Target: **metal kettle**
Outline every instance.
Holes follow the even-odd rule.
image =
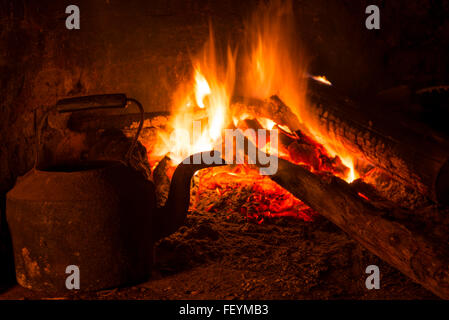
[[[80,281],[79,290],[90,291],[114,287],[145,280],[150,276],[153,255],[153,246],[156,241],[176,231],[185,222],[190,198],[190,179],[196,171],[217,164],[180,164],[173,173],[168,200],[163,208],[156,207],[155,185],[121,161],[101,161],[81,162],[75,165],[37,169],[38,150],[35,166],[23,176],[18,178],[14,188],[7,193],[6,216],[12,239],[17,280],[20,285],[29,289],[51,293],[67,293],[68,270],[74,266],[78,268]],[[125,94],[112,94],[80,97],[61,100],[55,105],[60,113],[102,108],[124,108],[131,102],[138,104],[142,120],[126,157],[131,155],[143,125],[143,106],[136,100],[127,98]],[[40,144],[40,131],[44,119],[39,127],[37,137],[37,151]]]

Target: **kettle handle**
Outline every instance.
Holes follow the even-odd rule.
[[[95,95],[85,96],[63,99],[58,101],[55,106],[45,113],[36,129],[36,137],[34,169],[37,167],[39,159],[39,152],[41,141],[41,133],[44,124],[49,115],[55,108],[60,113],[64,113],[75,112],[98,109],[126,108],[129,103],[134,103],[138,106],[140,113],[140,122],[138,128],[131,145],[126,154],[125,159],[129,163],[132,153],[133,152],[142,129],[144,121],[144,109],[142,105],[138,100],[131,98],[127,98],[125,94],[105,94],[103,95]]]

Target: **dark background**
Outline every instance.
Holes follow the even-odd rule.
[[[5,222],[5,194],[14,184],[17,177],[23,174],[32,167],[34,130],[33,113],[35,109],[43,111],[62,97],[89,94],[123,92],[140,100],[148,111],[168,110],[172,93],[178,84],[190,76],[190,55],[200,49],[208,35],[208,22],[212,22],[219,42],[238,39],[243,29],[243,21],[252,11],[259,1],[225,0],[184,1],[178,0],[100,0],[48,1],[0,0],[0,213],[1,217],[0,248],[0,284],[6,284],[13,273],[9,239]],[[357,99],[366,99],[385,89],[403,84],[414,85],[420,84],[447,83],[449,72],[449,1],[409,0],[382,1],[322,0],[307,1],[294,1],[297,29],[297,39],[305,47],[312,73],[326,75],[338,89]],[[370,4],[378,4],[381,12],[381,30],[370,30],[365,29],[365,7]],[[78,5],[81,12],[81,30],[66,30],[65,25],[65,7],[70,4]]]

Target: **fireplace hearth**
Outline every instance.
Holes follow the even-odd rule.
[[[5,50],[1,94],[4,98],[1,116],[6,120],[0,131],[1,143],[0,299],[424,299],[449,298],[448,271],[449,132],[443,121],[449,114],[446,44],[449,34],[442,12],[449,13],[449,7],[441,2],[413,6],[379,3],[383,21],[378,31],[365,28],[367,2],[329,1],[247,1],[166,2],[80,1],[82,22],[79,31],[64,28],[65,6],[48,2],[48,6],[5,0],[0,5],[4,30],[0,35]],[[80,287],[67,288],[65,265],[88,271]],[[367,290],[368,265],[379,268],[381,289]],[[120,175],[109,170],[111,162],[121,167]],[[140,115],[127,106],[139,105]],[[407,29],[411,17],[418,23]],[[104,279],[101,272],[112,267]]]

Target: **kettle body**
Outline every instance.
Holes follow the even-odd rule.
[[[142,178],[137,172],[120,162],[97,161],[92,163],[81,164],[77,167],[62,167],[45,170],[33,169],[24,176],[18,179],[16,185],[7,195],[7,221],[12,238],[17,280],[20,285],[33,290],[49,292],[68,292],[66,281],[70,274],[68,266],[77,266],[79,273],[81,290],[90,291],[113,287],[146,279],[150,275],[155,237],[152,233],[154,216],[156,209],[155,189],[152,182]]]

